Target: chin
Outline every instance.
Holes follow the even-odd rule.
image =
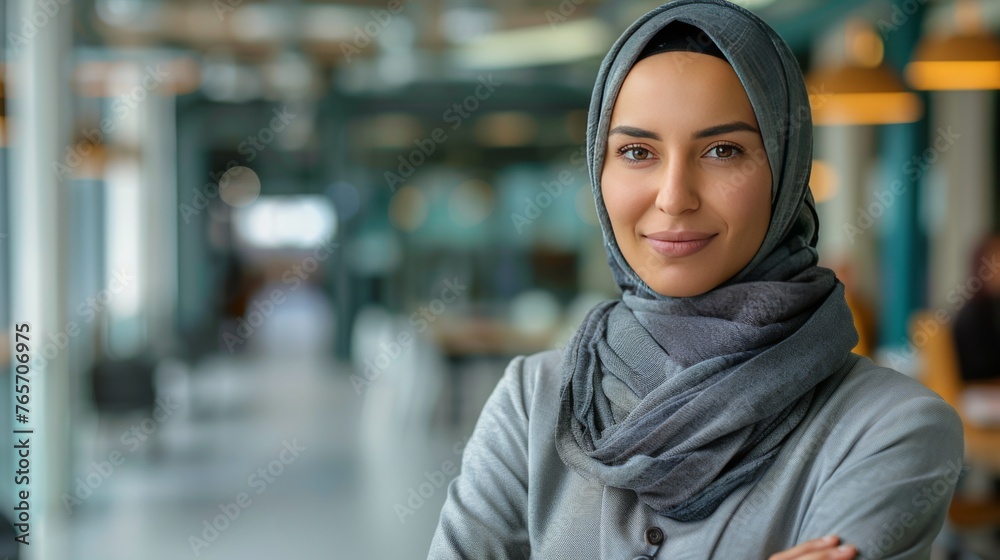
[[[673,297],[678,298],[699,296],[710,291],[722,283],[720,282],[713,282],[702,279],[693,282],[689,276],[686,278],[679,278],[673,281],[668,281],[650,282],[644,279],[647,285],[659,294],[668,297]]]
[[[658,288],[651,286],[657,293],[665,297],[680,298],[694,297],[706,293],[711,290],[674,290],[662,288]]]

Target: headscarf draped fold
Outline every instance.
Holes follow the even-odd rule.
[[[857,359],[850,353],[858,339],[841,284],[830,270],[817,266],[818,219],[808,185],[812,159],[812,127],[808,96],[797,60],[775,32],[751,12],[723,0],[677,0],[656,8],[638,20],[616,41],[600,67],[591,102],[587,133],[587,158],[610,268],[624,296],[593,308],[565,350],[556,447],[564,462],[582,475],[606,485],[635,491],[641,501],[658,513],[680,521],[704,520],[736,489],[757,479],[771,464],[786,439],[808,412],[819,384],[845,374]],[[639,278],[618,249],[601,193],[601,178],[612,109],[623,80],[651,38],[675,20],[701,29],[731,64],[747,92],[761,131],[772,175],[771,220],[760,250],[740,272],[719,286],[697,297],[677,298],[660,295]]]

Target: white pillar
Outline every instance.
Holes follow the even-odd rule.
[[[141,230],[140,277],[145,283],[142,294],[148,342],[155,353],[161,356],[169,352],[172,345],[174,312],[177,301],[177,220],[178,214],[176,164],[176,121],[175,114],[176,98],[172,95],[153,92],[137,107],[140,131],[140,214],[142,218]]]
[[[30,324],[32,358],[50,354],[44,365],[37,361],[30,375],[29,423],[16,425],[35,431],[30,435],[30,546],[20,549],[28,560],[54,560],[67,557],[67,551],[59,547],[65,542],[64,513],[60,498],[68,489],[70,461],[68,363],[63,337],[74,335],[67,330],[66,273],[66,193],[70,179],[59,180],[52,166],[64,160],[70,139],[69,68],[71,61],[71,31],[72,5],[67,3],[26,0],[7,3],[8,49],[6,84],[10,113],[10,183],[12,322]],[[2,407],[13,415],[13,407]]]
[[[965,284],[970,277],[970,260],[976,247],[991,228],[993,203],[993,183],[992,162],[995,158],[993,131],[994,116],[992,92],[980,91],[958,92],[935,92],[932,98],[934,106],[933,126],[929,134],[929,149],[922,154],[916,154],[915,169],[927,168],[930,207],[931,229],[929,241],[929,272],[930,304],[933,309],[944,309],[953,314],[957,311],[956,304],[948,301],[948,295],[958,284]]]
[[[832,198],[819,204],[817,209],[820,219],[820,231],[818,248],[822,262],[828,264],[840,264],[846,261],[852,269],[853,289],[860,293],[868,302],[875,304],[879,294],[876,263],[877,251],[878,225],[869,225],[860,221],[858,209],[866,207],[871,200],[870,173],[874,151],[874,130],[869,126],[823,126],[815,128],[815,157],[827,163],[836,177],[837,190]]]

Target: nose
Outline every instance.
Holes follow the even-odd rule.
[[[658,210],[672,216],[676,216],[699,209],[700,203],[696,181],[696,174],[685,161],[666,162],[661,168],[663,172],[659,180],[659,187],[655,203]]]

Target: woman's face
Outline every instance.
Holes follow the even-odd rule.
[[[751,261],[762,243],[769,225],[772,177],[759,127],[745,90],[731,66],[717,57],[698,53],[666,52],[643,59],[628,72],[613,109],[602,177],[602,195],[619,248],[630,266],[649,287],[665,296],[686,297],[704,294],[732,277]]]

